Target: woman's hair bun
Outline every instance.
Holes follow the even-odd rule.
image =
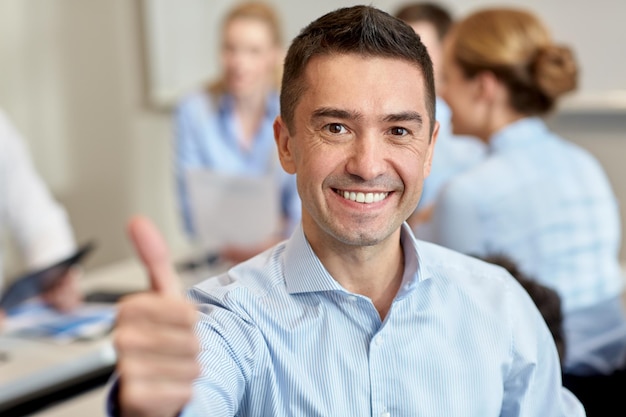
[[[534,79],[541,92],[553,99],[576,89],[578,80],[578,70],[575,58],[570,48],[565,46],[551,45],[541,49],[536,58],[534,64]]]

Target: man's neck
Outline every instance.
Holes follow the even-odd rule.
[[[330,248],[326,246],[314,250],[327,270],[334,279],[348,291],[365,296],[371,299],[382,320],[385,318],[401,284],[404,272],[404,252],[398,236],[394,239],[390,238],[386,242],[373,246],[358,247],[343,245],[339,248]]]

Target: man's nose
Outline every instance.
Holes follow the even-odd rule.
[[[357,176],[365,180],[371,180],[376,178],[383,174],[385,169],[384,138],[371,132],[356,138],[353,142],[350,152],[350,156],[346,168],[349,173]]]

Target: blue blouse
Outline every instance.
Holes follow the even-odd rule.
[[[620,298],[624,282],[619,264],[620,222],[617,201],[602,167],[588,152],[550,132],[540,118],[526,118],[513,123],[495,134],[490,141],[490,154],[483,163],[454,178],[442,191],[436,203],[432,227],[433,241],[464,253],[482,256],[502,253],[515,260],[521,271],[554,289],[560,294],[565,315],[565,329],[568,352],[566,366],[569,371],[583,366],[596,372],[608,372],[622,365],[626,351],[626,323]]]
[[[235,117],[232,96],[225,95],[213,100],[206,91],[199,91],[189,95],[181,101],[175,111],[175,170],[180,208],[187,232],[191,235],[195,234],[189,206],[189,199],[185,182],[186,171],[195,168],[208,168],[227,174],[236,174],[248,176],[257,176],[274,175],[280,189],[282,213],[289,223],[288,232],[300,221],[300,200],[297,192],[295,176],[283,171],[278,161],[273,131],[273,123],[279,112],[279,101],[277,92],[270,94],[267,98],[266,113],[252,142],[252,148],[248,150],[242,148],[239,144],[241,130]]]

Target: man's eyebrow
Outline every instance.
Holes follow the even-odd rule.
[[[312,120],[322,118],[332,118],[348,120],[356,120],[362,118],[361,114],[357,112],[353,112],[346,110],[335,108],[325,107],[314,110],[311,117]]]
[[[421,114],[417,112],[407,111],[409,112],[405,112],[390,114],[385,116],[382,120],[385,122],[401,122],[412,121],[416,122],[421,125],[423,124],[423,118]]]

